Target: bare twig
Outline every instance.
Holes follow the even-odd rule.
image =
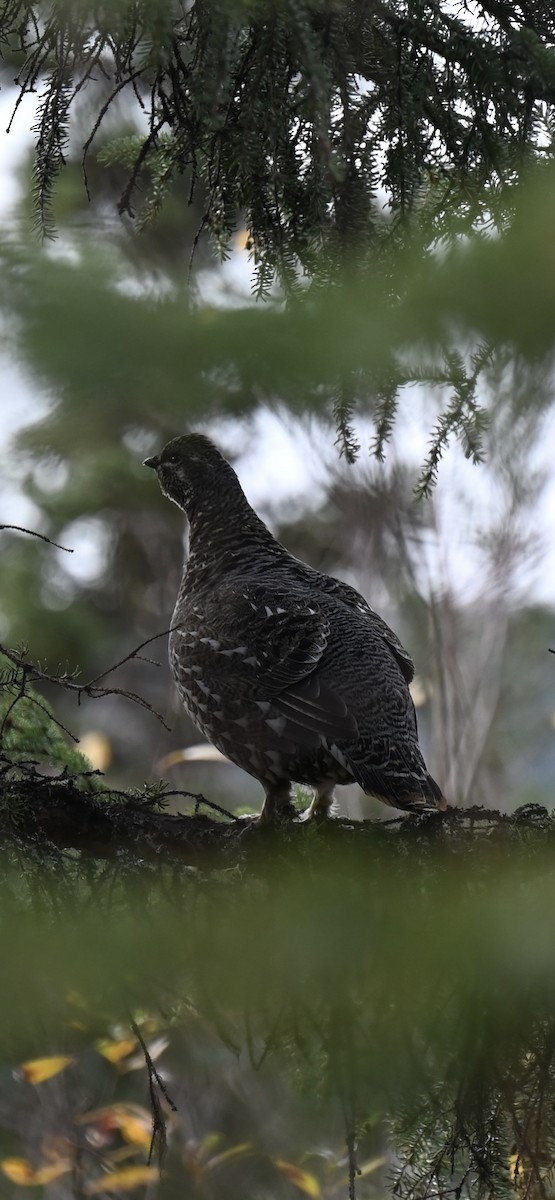
[[[199,808],[203,805],[217,812],[235,822],[241,821],[242,819],[214,802],[208,800],[201,794],[187,790],[179,789],[170,789],[160,793],[160,803],[170,797],[184,797],[193,799],[195,803],[194,815],[197,816]],[[110,788],[110,795],[118,795],[124,798],[128,797],[128,791]],[[146,802],[150,808],[150,797]]]
[[[146,67],[142,67],[128,75],[124,77],[114,88],[98,113],[91,132],[83,146],[82,160],[81,164],[83,179],[88,200],[90,201],[91,197],[89,188],[87,170],[87,159],[90,148],[94,140],[105,115],[118,94],[130,83],[134,82],[144,71]]]
[[[101,680],[127,662],[135,658],[141,658],[141,661],[146,661],[154,665],[160,665],[151,660],[140,656],[140,651],[147,645],[161,637],[169,635],[176,627],[172,626],[169,630],[164,631],[145,640],[120,660],[105,671],[92,679],[86,686],[89,688],[95,685]]]
[[[178,1112],[177,1107],[169,1095],[164,1082],[154,1064],[145,1041],[137,1023],[131,1018],[131,1028],[140,1045],[144,1057],[147,1070],[152,1118],[152,1136],[148,1159],[149,1165],[156,1151],[159,1166],[161,1167],[167,1146],[166,1122],[160,1099],[160,1092],[172,1112]]]
[[[199,806],[204,805],[234,821],[240,820],[240,818],[214,802],[208,800],[203,796],[188,792],[178,792],[177,794],[188,796],[193,796],[195,799],[195,807],[194,816],[198,815]],[[172,795],[172,792],[168,792],[164,795]]]
[[[33,530],[13,524],[0,524],[0,530],[13,530],[28,534],[31,536],[36,537],[57,548],[69,553],[74,553],[73,549],[68,548],[54,541],[45,535]]]
[[[356,1179],[360,1171],[358,1167],[357,1156],[357,1145],[355,1129],[348,1125],[346,1129],[346,1142],[348,1165],[348,1192],[349,1200],[356,1200]]]
[[[0,653],[23,672],[25,676],[25,683],[45,682],[56,685],[76,694],[78,705],[84,695],[90,698],[101,698],[108,695],[120,695],[140,705],[152,713],[167,730],[169,727],[163,717],[151,704],[138,694],[121,688],[105,688],[96,686],[98,682],[129,661],[141,657],[139,652],[148,644],[170,633],[171,629],[162,632],[144,641],[106,671],[86,683],[74,683],[75,673],[64,672],[56,674],[46,671],[26,657],[26,653],[12,649],[0,644]]]

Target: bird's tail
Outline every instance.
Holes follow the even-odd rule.
[[[348,768],[352,773],[355,780],[366,793],[375,796],[388,805],[402,810],[415,812],[434,811],[446,811],[448,804],[438,784],[428,773],[422,763],[423,770],[396,770],[387,772],[383,769],[373,768],[366,763],[361,764],[348,759]]]

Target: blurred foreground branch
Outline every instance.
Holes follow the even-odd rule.
[[[377,822],[290,823],[272,829],[238,820],[222,821],[198,812],[176,817],[159,810],[169,793],[158,787],[132,794],[101,789],[91,772],[39,777],[33,764],[19,764],[20,779],[6,769],[0,777],[0,953],[18,1003],[3,1022],[18,1029],[24,1012],[42,1039],[46,1011],[57,1035],[48,1052],[67,1051],[67,1125],[98,1119],[99,1089],[87,1044],[85,996],[91,1012],[161,1012],[171,1017],[172,1060],[159,1072],[144,1032],[135,1022],[128,1048],[110,1042],[107,1051],[121,1072],[123,1056],[141,1047],[151,1109],[141,1127],[141,1154],[169,1146],[163,1168],[177,1196],[189,1178],[191,1137],[186,1115],[194,1108],[197,1141],[221,1128],[221,1103],[229,1062],[242,1063],[242,1088],[232,1092],[254,1103],[274,1068],[312,1098],[318,1134],[302,1126],[292,1161],[273,1151],[273,1168],[305,1183],[305,1194],[363,1200],[394,1194],[407,1200],[548,1195],[547,1182],[555,1156],[545,1125],[555,1091],[552,940],[554,821],[544,808],[527,805],[511,817],[478,808]],[[241,1160],[237,1191],[228,1175],[209,1194],[216,1200],[261,1193],[257,1173],[268,1172],[268,1143],[257,1136],[256,1117],[248,1110],[238,1146],[252,1156]],[[306,1153],[325,1138],[325,1115],[329,1104],[347,1117],[348,1153],[328,1187],[328,1155]],[[261,1114],[279,1136],[285,1105],[273,1089]],[[211,1070],[216,1073],[217,1117],[199,1118]],[[386,1164],[394,1190],[372,1188],[366,1176]],[[28,1146],[40,1164],[42,1125],[35,1123]],[[191,1077],[190,1048],[200,1044],[202,1078]],[[79,997],[78,1021],[67,1024],[68,995]],[[29,1067],[52,1063],[40,1041]],[[206,1195],[202,1174],[191,1181],[190,1197]],[[98,1171],[85,1146],[83,1161],[92,1179]],[[219,1046],[218,1056],[204,1052],[208,1037]],[[36,1104],[54,1095],[34,1089]],[[276,1200],[290,1194],[275,1185]],[[38,995],[42,1024],[35,1018]]]

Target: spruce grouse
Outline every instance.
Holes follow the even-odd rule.
[[[272,535],[250,506],[234,471],[210,440],[201,434],[190,434],[170,440],[159,455],[146,459],[145,465],[156,470],[162,492],[186,513],[190,527],[189,552],[174,612],[169,645],[170,665],[178,691],[191,720],[222,753],[259,780],[265,789],[264,820],[295,814],[291,801],[291,782],[312,785],[316,795],[306,815],[327,813],[332,803],[334,785],[356,781],[362,789],[396,808],[411,810],[446,807],[441,791],[428,772],[419,748],[415,713],[408,686],[414,671],[411,659],[392,630],[351,586],[317,571],[292,556]]]

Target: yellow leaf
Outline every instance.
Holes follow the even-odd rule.
[[[283,1160],[273,1159],[274,1165],[297,1187],[307,1195],[315,1200],[319,1200],[322,1194],[320,1184],[316,1177],[310,1173],[296,1165]]]
[[[108,1152],[104,1152],[104,1163],[109,1166],[111,1170],[115,1170],[116,1166],[131,1159],[135,1159],[137,1152],[137,1148],[130,1144],[125,1144],[114,1150]]]
[[[0,1165],[3,1172],[12,1182],[22,1185],[33,1184],[34,1182],[35,1170],[27,1159],[13,1157],[1,1160]]]
[[[366,1162],[357,1168],[356,1175],[357,1179],[368,1176],[388,1163],[388,1156],[378,1156]],[[337,1190],[333,1190],[333,1195],[339,1195],[341,1189],[347,1186],[349,1179],[349,1175],[345,1174],[337,1181]]]
[[[146,1123],[135,1117],[129,1116],[125,1118],[123,1116],[120,1125],[120,1130],[123,1137],[129,1144],[136,1146],[140,1146],[149,1149],[152,1141],[152,1118]]]
[[[159,1180],[160,1176],[159,1169],[151,1166],[131,1166],[118,1171],[106,1174],[89,1183],[86,1188],[87,1194],[92,1194],[108,1192],[123,1192],[130,1191],[139,1186]]]
[[[116,1103],[78,1116],[76,1121],[80,1124],[96,1125],[104,1133],[108,1133],[114,1130],[119,1131],[124,1139],[132,1145],[149,1148],[152,1140],[152,1115],[142,1106],[134,1104]]]
[[[212,1157],[206,1164],[207,1169],[214,1170],[225,1164],[236,1159],[248,1156],[254,1153],[253,1143],[249,1142],[236,1145]]]
[[[386,1166],[388,1161],[387,1154],[380,1154],[379,1158],[369,1158],[368,1161],[361,1166],[357,1166],[357,1180],[362,1180],[367,1175],[374,1175],[374,1171],[380,1170],[381,1166]],[[341,1176],[339,1183],[339,1187],[346,1187],[348,1182],[348,1175],[346,1174]]]
[[[72,1057],[64,1056],[52,1056],[29,1060],[21,1064],[20,1068],[24,1078],[28,1082],[35,1085],[55,1076],[65,1069],[68,1065],[74,1061]]]
[[[357,1170],[357,1177],[359,1178],[368,1176],[387,1164],[388,1160],[387,1156],[378,1156],[361,1165]]]
[[[509,1167],[512,1180],[516,1183],[520,1173],[521,1163],[520,1154],[517,1152],[513,1152],[509,1157]]]
[[[38,1185],[45,1185],[71,1170],[73,1164],[67,1160],[63,1160],[56,1163],[49,1164],[37,1169],[34,1182]]]
[[[12,1182],[21,1186],[38,1186],[48,1184],[71,1169],[71,1163],[67,1160],[61,1160],[35,1169],[27,1159],[14,1157],[0,1160],[0,1166],[3,1172]]]
[[[199,1144],[197,1150],[198,1156],[205,1158],[222,1142],[223,1138],[221,1133],[213,1132],[206,1135]]]
[[[132,1037],[118,1040],[104,1039],[97,1041],[96,1048],[100,1054],[110,1062],[117,1065],[132,1052],[136,1049],[137,1041],[136,1037]]]

